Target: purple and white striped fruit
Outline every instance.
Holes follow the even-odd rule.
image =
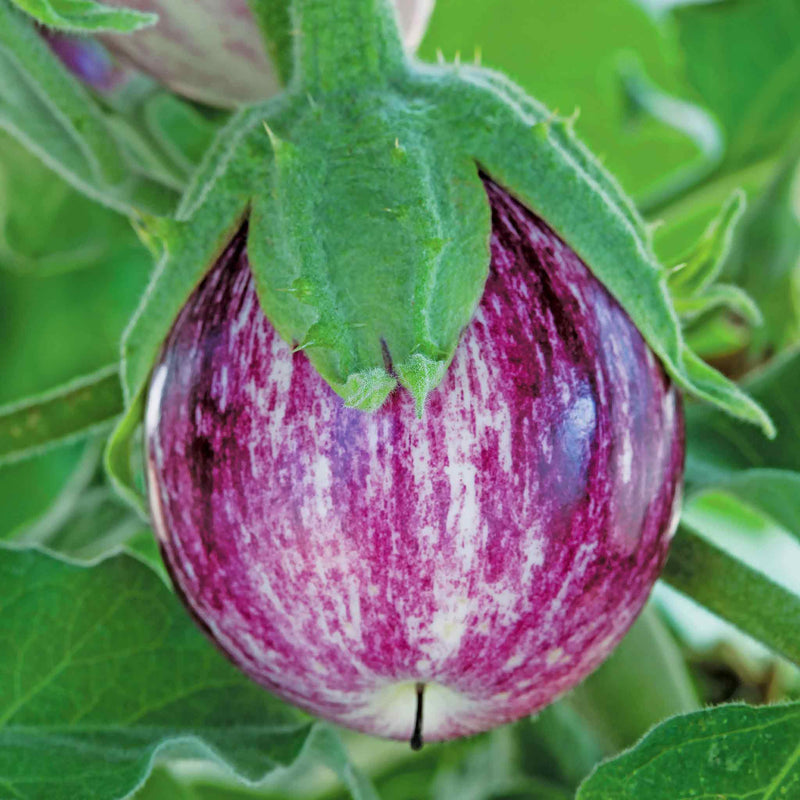
[[[109,0],[111,4],[159,14],[159,21],[155,26],[129,34],[104,36],[104,41],[114,53],[184,96],[216,106],[229,107],[257,101],[277,94],[281,84],[277,70],[264,50],[263,42],[246,0]],[[407,49],[414,51],[421,40],[433,7],[433,0],[394,0]]]
[[[293,353],[261,312],[240,232],[180,313],[152,375],[145,419],[151,508],[168,569],[188,607],[230,659],[272,692],[326,719],[384,737],[440,740],[481,731],[536,711],[582,679],[607,656],[637,616],[663,563],[678,510],[684,449],[680,396],[629,317],[573,251],[548,226],[497,185],[484,181],[492,211],[491,267],[483,298],[456,351],[454,361],[418,419],[410,393],[397,391],[374,413],[347,408],[302,353]]]

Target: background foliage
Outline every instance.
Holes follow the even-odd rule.
[[[789,660],[800,661],[800,352],[800,4],[795,0],[730,0],[686,4],[624,0],[439,0],[420,57],[471,60],[501,68],[539,99],[566,116],[580,108],[577,131],[618,177],[654,225],[658,254],[668,266],[691,262],[697,243],[738,186],[745,190],[748,205],[726,248],[713,250],[725,282],[747,290],[763,312],[763,324],[725,307],[711,307],[691,319],[687,331],[693,346],[729,375],[742,379],[775,419],[780,435],[773,441],[709,408],[689,406],[685,529],[653,603],[612,658],[572,694],[537,717],[467,741],[428,747],[421,753],[317,725],[255,688],[224,662],[194,628],[168,591],[148,526],[116,498],[100,468],[103,429],[27,460],[7,460],[0,472],[0,538],[13,548],[0,553],[0,798],[116,798],[213,800],[260,797],[455,798],[674,798],[702,795],[790,798],[800,791],[800,680]],[[0,134],[0,405],[40,392],[115,362],[120,335],[146,283],[153,261],[126,218],[81,196],[6,133]],[[149,180],[178,190],[222,116],[144,84],[104,109],[125,151],[138,153],[147,173],[132,175],[117,196],[122,209],[133,191],[149,198]],[[27,2],[18,5],[79,25],[146,25],[140,16],[106,14],[93,3]],[[68,424],[48,416],[46,400],[0,416],[0,464],[19,425]],[[680,597],[668,583],[760,639],[760,645]],[[7,80],[0,89],[0,121],[14,110]],[[0,78],[10,62],[0,46]]]

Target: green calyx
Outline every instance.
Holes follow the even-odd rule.
[[[319,93],[313,100],[302,96],[299,112],[288,124],[267,128],[259,145],[268,145],[271,158],[266,190],[252,198],[248,252],[264,311],[284,338],[300,347],[350,407],[377,409],[400,378],[421,406],[430,387],[415,365],[421,356],[444,368],[452,356],[459,335],[474,311],[488,271],[489,211],[475,163],[447,147],[424,109],[414,112],[410,99],[390,86],[379,86],[348,95]]]
[[[290,31],[271,41],[290,75],[286,91],[274,100],[241,110],[218,136],[184,196],[175,218],[156,226],[163,255],[123,346],[123,377],[129,405],[135,410],[161,346],[178,312],[237,229],[248,223],[247,252],[264,312],[286,342],[303,352],[347,405],[367,411],[378,409],[398,384],[411,392],[422,415],[426,397],[442,381],[461,335],[480,300],[489,266],[490,209],[479,171],[483,171],[541,216],[583,259],[626,310],[676,382],[688,392],[772,433],[769,417],[734,384],[701,361],[685,344],[665,271],[653,256],[647,228],[617,184],[573,135],[571,121],[555,117],[501,75],[473,66],[427,66],[405,58],[389,0],[293,0]],[[259,21],[280,19],[281,0],[250,0]]]
[[[349,407],[376,410],[399,383],[413,395],[421,414],[427,394],[439,383],[480,298],[489,265],[490,212],[476,162],[468,152],[453,147],[453,133],[427,91],[417,91],[412,80],[413,67],[406,60],[391,7],[380,0],[297,0],[294,4],[294,58],[288,88],[280,98],[242,111],[221,135],[184,198],[176,218],[162,235],[165,254],[154,282],[126,341],[126,381],[131,398],[140,390],[171,322],[238,223],[248,217],[248,256],[263,309],[282,337],[304,353]]]

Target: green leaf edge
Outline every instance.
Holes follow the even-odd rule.
[[[229,168],[237,147],[273,108],[282,109],[285,102],[278,98],[235,113],[218,134],[189,183],[173,218],[138,216],[137,230],[143,242],[158,258],[149,283],[122,337],[120,360],[120,372],[125,400],[125,412],[108,441],[104,457],[104,465],[109,478],[121,496],[144,518],[148,518],[148,500],[136,484],[131,464],[135,436],[143,419],[148,380],[157,355],[174,321],[193,290],[213,264],[248,213],[248,197],[230,195],[225,189]],[[210,217],[205,260],[191,268],[190,274],[183,277],[175,266],[175,250],[180,248],[180,237],[185,233],[188,223],[204,213]],[[233,209],[221,210],[212,190],[221,185],[222,205],[233,202]],[[174,271],[180,285],[178,292],[167,280]]]
[[[678,265],[670,269],[667,278],[668,286],[673,297],[691,297],[702,293],[716,281],[731,250],[736,230],[747,208],[746,195],[742,189],[738,188],[732,192],[691,250],[681,258]]]
[[[28,546],[0,540],[0,558],[4,552],[15,553],[31,553],[82,570],[91,570],[112,562],[131,561],[152,574],[158,583],[163,584],[163,578],[148,560],[131,550],[113,551],[90,561],[80,561],[39,546]],[[212,745],[196,734],[162,739],[150,749],[148,760],[143,766],[139,782],[131,787],[126,797],[131,796],[144,785],[160,755],[172,747],[188,744],[220,765],[230,770],[246,785],[255,785],[271,773],[265,773],[254,778],[240,774],[236,767]],[[333,751],[326,763],[342,780],[348,787],[357,785],[358,780],[367,781],[349,762],[345,764],[346,752],[340,741],[340,748]],[[312,735],[317,727],[329,728],[325,723],[319,723],[312,720],[306,721],[298,717],[297,733],[301,734],[306,729],[306,737],[290,764],[297,762],[314,742]],[[332,728],[316,738],[329,741],[339,736]],[[378,800],[365,794],[363,800]],[[165,592],[170,593],[169,586],[161,585]],[[274,761],[276,768],[286,766]]]
[[[129,404],[125,413],[112,432],[107,442],[103,458],[104,467],[111,483],[120,496],[125,501],[145,520],[149,521],[149,507],[147,498],[136,484],[136,478],[132,466],[134,441],[140,426],[144,409],[144,387]]]
[[[759,706],[753,706],[743,703],[728,703],[717,706],[670,717],[654,726],[634,745],[621,753],[598,764],[580,785],[575,800],[629,800],[633,800],[627,792],[623,794],[619,791],[624,787],[625,778],[618,779],[616,787],[609,787],[614,794],[609,794],[607,787],[600,786],[599,791],[591,784],[598,783],[603,776],[617,766],[635,758],[637,751],[651,743],[654,737],[673,726],[679,725],[683,720],[694,720],[711,717],[740,709],[761,716],[780,714],[785,710],[794,715],[800,714],[800,702],[792,701]],[[800,760],[800,743],[787,762],[787,766],[776,777],[781,780],[789,774],[788,770]],[[761,795],[761,800],[773,797],[772,790],[780,786],[767,786],[770,794]],[[661,754],[649,758],[638,769],[651,763]],[[713,793],[713,787],[704,787],[703,796],[709,796],[708,789]],[[752,723],[748,723],[743,732],[753,728]],[[659,787],[650,787],[656,791]]]
[[[767,413],[733,382],[700,359],[687,345],[666,282],[666,271],[654,256],[648,228],[616,181],[574,135],[574,120],[557,118],[503,75],[480,68],[459,65],[448,70],[453,79],[443,106],[450,107],[456,129],[467,129],[476,162],[493,178],[540,216],[574,249],[627,312],[674,381],[689,394],[717,406],[734,416],[759,426],[770,439],[777,431]],[[620,271],[620,257],[630,260]],[[469,109],[470,118],[464,119],[462,108]],[[546,172],[538,163],[548,158]],[[596,229],[601,219],[604,223],[601,232]],[[609,252],[608,243],[613,237],[614,245]]]
[[[557,119],[502,76],[472,67],[434,68],[420,66],[407,71],[405,79],[411,89],[425,95],[435,94],[444,111],[444,122],[453,126],[456,141],[465,140],[478,164],[558,230],[622,304],[677,384],[689,393],[718,406],[731,414],[761,426],[769,437],[775,436],[774,426],[766,413],[732,382],[704,362],[688,348],[682,336],[678,318],[666,287],[665,272],[653,255],[647,228],[616,182],[574,136],[571,121]],[[219,184],[234,158],[235,141],[242,141],[262,120],[274,118],[275,110],[265,104],[244,110],[225,128],[180,205],[178,219],[190,220],[207,201],[213,187]],[[556,217],[526,181],[517,156],[519,141],[524,142],[527,158],[546,157],[573,180],[560,186],[562,209]],[[606,243],[610,231],[632,262],[620,280],[615,258],[610,266]],[[134,371],[124,370],[129,397],[134,395],[145,379],[151,365],[138,364]],[[474,121],[495,115],[504,125],[476,131],[481,126]],[[513,168],[508,168],[509,129],[517,142]],[[600,218],[608,224],[600,240],[591,225]],[[376,407],[384,394],[383,390],[370,398],[368,408]],[[646,303],[640,302],[644,278],[648,275]],[[581,219],[563,208],[567,206],[581,209]],[[463,107],[470,108],[470,118],[463,120]],[[657,324],[651,318],[654,307],[660,316]],[[586,215],[587,202],[594,212]]]
[[[7,117],[0,113],[0,129],[5,130],[65,181],[94,201],[125,214],[143,211],[169,213],[174,207],[175,195],[160,184],[137,172],[136,165],[127,158],[102,111],[85,87],[66,68],[51,51],[35,29],[32,20],[8,0],[0,0],[0,60],[5,59],[25,82],[22,88],[32,100],[38,114],[48,114],[44,129],[41,118],[19,120],[18,115]],[[72,151],[71,158],[64,159],[54,152],[46,127],[55,126]]]
[[[82,0],[83,10],[64,17],[58,10],[54,8],[49,0],[11,0],[19,9],[46,27],[70,33],[131,33],[141,29],[155,25],[159,19],[158,14],[145,12],[124,7],[112,7],[90,0]],[[98,17],[99,22],[90,24],[73,21],[71,17],[86,18]]]
[[[701,295],[689,298],[675,298],[673,303],[682,320],[692,321],[699,316],[718,309],[726,309],[733,312],[742,318],[749,326],[758,327],[763,323],[763,315],[758,306],[746,291],[733,284],[717,283],[705,290]]]

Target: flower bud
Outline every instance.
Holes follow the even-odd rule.
[[[130,34],[105,36],[104,40],[113,53],[186,97],[216,106],[231,107],[264,99],[277,93],[281,84],[276,68],[264,50],[264,44],[246,0],[113,0],[111,4],[157,13],[159,17],[158,25]],[[433,0],[395,0],[398,18],[407,48],[412,51],[420,42],[433,7]]]

